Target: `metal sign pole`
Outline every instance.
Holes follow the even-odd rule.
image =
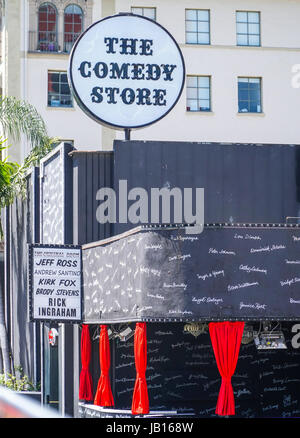
[[[130,141],[130,136],[131,130],[129,128],[125,128],[125,139],[126,141]]]

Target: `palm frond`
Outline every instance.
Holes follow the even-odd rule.
[[[23,133],[30,142],[32,147],[43,146],[47,140],[47,131],[46,126],[42,118],[33,105],[32,105],[25,101],[19,100],[12,96],[0,97],[0,122],[2,125],[3,131],[5,135],[10,135],[13,139],[18,140]]]

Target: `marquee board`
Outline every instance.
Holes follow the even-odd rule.
[[[296,226],[247,226],[243,227],[229,226],[208,226],[200,235],[186,235],[183,228],[152,230],[144,230],[126,235],[110,243],[83,247],[84,321],[89,322],[101,322],[163,320],[169,321],[220,320],[262,320],[266,319],[283,320],[300,320],[300,229]]]
[[[30,321],[37,321],[73,322],[80,323],[82,316],[82,301],[81,278],[82,274],[81,265],[81,249],[79,246],[65,245],[48,245],[30,244],[28,253],[29,257],[28,282],[29,297],[28,308],[28,316]]]

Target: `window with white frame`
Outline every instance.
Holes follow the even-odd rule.
[[[152,7],[131,7],[131,12],[135,14],[144,16],[153,20],[156,21],[156,8]]]
[[[246,11],[236,11],[236,19],[237,41],[237,45],[244,46],[260,46],[261,43],[260,38],[260,12]]]
[[[238,111],[241,113],[262,113],[261,90],[261,78],[245,77],[238,77]]]
[[[208,10],[190,9],[186,9],[185,16],[186,44],[210,44],[210,11]]]
[[[53,107],[73,107],[73,103],[70,89],[68,84],[67,75],[66,71],[48,71],[48,106]]]
[[[186,87],[187,102],[186,106],[188,111],[202,111],[207,112],[211,111],[211,80],[210,76],[187,76],[187,89]]]

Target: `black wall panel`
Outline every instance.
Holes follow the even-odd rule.
[[[114,144],[115,160],[115,175],[114,182],[116,191],[118,191],[119,180],[128,180],[128,192],[131,188],[138,187],[145,188],[150,195],[150,188],[174,187],[185,188],[204,188],[205,194],[205,223],[284,223],[287,216],[300,216],[300,197],[299,193],[300,181],[300,145],[274,145],[203,143],[144,141],[127,141],[116,140]],[[118,224],[115,230],[116,235],[136,226],[131,224]]]
[[[74,244],[82,244],[97,241],[109,237],[112,233],[112,225],[108,223],[104,224],[100,224],[96,218],[96,211],[99,204],[97,197],[98,190],[103,187],[113,187],[113,152],[93,152],[73,151],[71,154],[73,162],[73,176],[74,192],[73,201],[74,215],[73,219],[74,229]]]
[[[10,208],[10,252],[9,256],[10,270],[10,316],[8,328],[14,360],[14,366],[22,366],[24,372],[33,381],[40,381],[39,344],[39,324],[33,323],[28,323],[27,314],[27,244],[36,241],[39,220],[38,213],[39,194],[38,173],[38,168],[34,168],[27,178],[27,195],[25,200],[17,198]]]
[[[176,410],[180,413],[187,413],[202,417],[215,417],[215,409],[221,383],[221,379],[216,364],[208,331],[196,338],[188,333],[184,333],[184,323],[147,323],[147,370],[146,374],[150,406],[150,410]],[[241,345],[237,367],[232,382],[235,397],[236,413],[236,418],[299,417],[300,413],[299,404],[300,382],[299,371],[300,349],[292,348],[291,339],[293,335],[291,331],[293,323],[283,323],[282,327],[287,345],[287,350],[270,350],[258,351],[253,342]],[[116,408],[131,409],[133,391],[136,375],[134,360],[134,352],[133,337],[126,342],[118,340],[110,341],[111,350],[115,357],[114,395]],[[99,374],[99,360],[98,355],[91,366],[95,392]],[[98,350],[99,338],[93,342],[93,353]]]

